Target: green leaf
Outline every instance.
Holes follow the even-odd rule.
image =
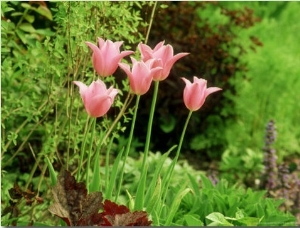
[[[214,222],[213,225],[229,226],[233,226],[233,224],[227,221],[224,215],[218,212],[214,212],[206,216],[206,218]]]
[[[12,17],[17,16],[22,16],[23,14],[23,12],[14,12],[10,14],[12,15],[10,16],[14,16]]]
[[[196,215],[186,214],[185,216],[184,214],[184,219],[188,227],[189,226],[202,226],[204,225],[202,221],[198,218],[196,218],[200,216],[195,217],[197,216]]]
[[[203,188],[209,189],[213,189],[214,187],[212,183],[209,178],[207,178],[204,174],[200,174],[203,186]]]
[[[55,186],[57,181],[57,175],[52,165],[52,164],[47,156],[45,156],[45,161],[47,164],[49,170],[51,183],[51,186]]]
[[[185,190],[180,189],[177,194],[176,194],[172,203],[170,207],[170,210],[168,214],[166,220],[166,224],[165,222],[164,226],[168,226],[172,224],[171,223],[176,213],[177,212],[183,197],[188,193],[192,191],[193,190],[189,188],[183,189]],[[182,185],[185,186],[185,185],[186,184]]]
[[[191,184],[193,188],[193,190],[195,194],[195,195],[199,196],[200,194],[200,187],[195,177],[193,176],[189,173],[187,173]]]
[[[156,187],[152,195],[152,197],[149,202],[147,206],[147,211],[150,215],[151,213],[154,208],[154,206],[158,204],[159,202],[160,204],[161,198],[160,200],[161,196],[161,178],[159,177],[158,176],[157,183]]]
[[[96,153],[96,155],[94,163],[93,176],[91,182],[89,186],[89,192],[93,192],[100,191],[101,184],[100,169],[100,153]]]
[[[168,157],[170,153],[176,146],[173,146],[173,147],[168,150],[170,151],[168,151],[161,156],[161,158],[156,166],[155,172],[153,176],[150,184],[147,191],[145,198],[145,202],[148,202],[152,196],[157,183],[157,181],[161,172],[163,165]]]
[[[260,222],[261,219],[260,218],[250,217],[245,217],[243,218],[238,219],[236,220],[244,225],[249,226],[257,226]]]
[[[30,4],[26,3],[21,3],[21,6],[26,9],[32,9],[33,8]]]
[[[33,23],[35,19],[34,15],[32,15],[24,14],[24,18],[30,23]]]
[[[45,36],[54,36],[55,34],[55,32],[54,32],[47,28],[48,29],[37,29],[35,30],[37,34],[39,34]],[[61,56],[60,57],[61,59]]]
[[[134,209],[134,200],[132,196],[126,188],[126,192],[127,194],[129,199],[129,203],[128,204],[130,205],[128,206],[131,211]]]
[[[242,210],[238,208],[236,209],[238,209],[235,215],[236,219],[240,219],[244,218],[244,214]]]
[[[16,32],[18,36],[24,44],[27,44],[27,40],[23,31],[19,29],[17,29]]]
[[[46,17],[48,19],[52,21],[53,19],[53,17],[51,11],[46,7],[41,5],[36,9],[33,10],[35,11],[41,15]]]
[[[23,30],[23,31],[31,33],[35,33],[36,31],[33,26],[29,23],[22,23],[19,27],[19,29]]]
[[[116,177],[118,172],[118,168],[120,165],[120,161],[124,151],[124,148],[122,148],[122,149],[115,160],[113,165],[110,177],[108,186],[105,190],[105,198],[110,200],[112,197],[113,188],[116,184]]]
[[[135,210],[142,210],[144,206],[144,197],[146,186],[146,182],[147,172],[143,172],[139,183],[137,188],[136,195]],[[147,170],[148,168],[147,163],[145,169]]]

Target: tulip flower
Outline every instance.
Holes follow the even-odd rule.
[[[83,83],[79,81],[73,81],[73,83],[79,87],[79,91],[84,104],[86,110],[88,114],[92,117],[100,117],[106,114],[110,108],[118,91],[118,90],[111,87],[107,90],[105,83],[98,79],[97,81],[93,81],[89,86],[87,86]]]
[[[188,80],[186,78],[182,78],[183,80],[186,84],[183,95],[184,102],[187,108],[191,111],[195,111],[201,108],[205,101],[206,97],[210,94],[218,91],[222,88],[214,87],[207,88],[207,80],[194,76],[194,82],[192,83]]]
[[[138,95],[142,95],[146,93],[149,89],[152,81],[153,79],[153,75],[157,72],[163,68],[159,67],[154,67],[155,60],[153,59],[149,59],[149,60],[145,62],[141,61],[137,61],[133,58],[131,58],[133,64],[132,69],[132,71],[130,71],[130,66],[127,64],[123,63],[119,63],[120,68],[123,69],[128,76],[130,84],[130,88],[132,92]]]
[[[116,70],[118,66],[118,64],[121,60],[124,57],[133,53],[135,52],[131,51],[124,51],[120,52],[120,46],[122,45],[123,41],[115,42],[110,41],[112,40],[108,40],[104,41],[102,38],[98,38],[98,43],[99,47],[94,44],[89,42],[85,42],[92,50],[93,51],[92,60],[94,68],[99,75],[103,77],[105,77],[113,74]]]
[[[176,61],[185,56],[189,54],[190,53],[179,53],[174,56],[173,53],[173,47],[170,45],[164,45],[164,41],[158,43],[153,50],[147,45],[140,43],[138,47],[141,53],[142,59],[144,61],[146,61],[150,59],[155,59],[160,61],[160,64],[155,66],[161,66],[162,68],[161,70],[156,73],[153,77],[154,82],[155,81],[160,81],[165,80],[168,76],[172,67],[175,63]]]

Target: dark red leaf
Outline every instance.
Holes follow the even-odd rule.
[[[123,214],[117,214],[114,216],[108,215],[104,216],[104,218],[105,222],[102,224],[100,225],[107,226],[149,226],[151,225],[151,221],[149,221],[147,217],[147,213],[144,211],[136,211],[134,212],[130,212]]]
[[[119,205],[115,203],[110,201],[111,200],[105,200],[104,205],[104,210],[102,214],[106,215],[110,215],[113,216],[117,214],[124,214],[128,212],[130,212],[129,208],[128,208],[124,205]]]
[[[143,211],[139,211],[131,212],[129,210],[126,206],[122,205],[118,205],[115,203],[108,200],[105,200],[104,205],[104,210],[101,214],[103,217],[103,222],[98,225],[105,226],[150,226],[152,222],[147,219],[147,213]]]
[[[53,188],[52,192],[54,197],[55,203],[50,206],[49,209],[50,212],[61,218],[70,226],[88,226],[95,225],[94,220],[98,223],[102,221],[101,220],[100,213],[98,216],[98,211],[103,208],[102,200],[102,196],[101,192],[94,192],[87,195],[87,190],[84,183],[77,183],[75,179],[69,171],[63,170],[58,176],[57,181],[57,185]]]

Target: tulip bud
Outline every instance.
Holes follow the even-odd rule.
[[[87,86],[83,83],[79,81],[73,81],[73,83],[79,87],[79,91],[84,104],[86,110],[88,114],[92,117],[100,117],[106,114],[112,105],[113,102],[115,97],[118,92],[118,90],[111,87],[107,90],[105,83],[98,79],[97,81],[93,81],[90,85],[91,86]]]
[[[117,42],[113,42],[110,40],[105,41],[101,38],[98,38],[98,41],[99,47],[92,43],[88,42],[85,43],[93,50],[92,60],[93,62],[93,66],[96,71],[100,76],[104,77],[112,75],[116,70],[118,66],[118,64],[121,60],[124,57],[133,53],[135,52],[131,51],[126,51],[120,52],[120,46],[121,46],[123,42],[121,41]]]
[[[206,97],[210,94],[218,91],[222,88],[214,87],[207,88],[207,80],[194,76],[194,82],[192,83],[188,80],[186,78],[182,78],[186,85],[185,87],[183,96],[184,102],[187,108],[191,111],[195,111],[201,108],[205,101]]]

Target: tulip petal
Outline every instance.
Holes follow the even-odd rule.
[[[166,41],[162,41],[158,43],[153,50],[153,52],[157,51],[159,49],[163,46],[164,46],[164,42]]]
[[[205,93],[205,97],[206,97],[212,93],[222,90],[221,88],[215,87],[210,87],[206,89]]]
[[[93,53],[92,58],[94,68],[99,75],[101,75],[103,74],[103,70],[105,66],[104,58],[103,57],[102,53],[98,47],[92,43],[88,42],[84,42],[92,49]]]
[[[98,37],[98,44],[100,50],[104,45],[105,43],[104,39]]]
[[[86,93],[88,89],[88,87],[83,83],[79,81],[73,81],[73,83],[79,87],[79,92],[84,103],[86,103]]]
[[[87,109],[92,117],[98,117],[102,116],[106,114],[110,108],[112,104],[112,100],[110,96],[106,95],[105,96],[99,95],[92,98],[87,105]]]
[[[130,70],[130,66],[128,64],[122,63],[120,63],[118,64],[121,69],[123,69],[128,76],[132,74]]]
[[[152,50],[148,45],[144,44],[143,44],[140,42],[138,46],[138,48],[140,51],[142,59],[144,62],[152,58],[153,57],[152,55],[153,51]]]

